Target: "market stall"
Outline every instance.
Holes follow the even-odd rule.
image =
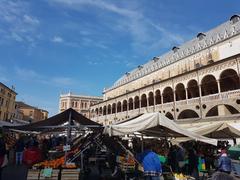
[[[5,124],[3,127],[5,130],[20,134],[25,137],[29,139],[31,145],[29,147],[27,144],[24,154],[24,161],[27,165],[31,166],[36,169],[60,169],[60,174],[63,169],[76,169],[80,167],[83,168],[83,163],[75,163],[75,161],[79,156],[84,149],[88,139],[93,139],[98,134],[102,132],[102,126],[96,122],[92,121],[71,108],[61,113],[56,115],[45,120],[30,124],[18,126],[10,126],[9,124]],[[36,143],[36,145],[32,145]],[[45,148],[43,147],[48,146]],[[42,156],[38,155],[41,154]]]
[[[217,141],[218,140],[205,137],[198,134],[185,129],[180,126],[162,114],[157,112],[158,113],[147,113],[129,121],[114,125],[110,125],[105,127],[104,130],[104,134],[108,134],[111,136],[119,136],[123,135],[132,134],[135,132],[139,132],[143,134],[152,136],[165,138],[170,137],[176,138],[179,137],[187,137],[194,140],[203,142],[215,145],[217,145]]]

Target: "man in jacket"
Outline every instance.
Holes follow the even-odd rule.
[[[226,149],[224,149],[221,151],[221,155],[218,160],[218,169],[219,171],[224,172],[230,174],[231,172],[232,165],[231,164],[231,159],[227,156],[227,152]]]
[[[147,180],[160,180],[160,177],[162,173],[162,169],[160,161],[157,154],[152,151],[150,146],[148,145],[146,145],[145,150],[143,153],[139,154],[137,158],[142,165],[143,165],[144,173],[144,179]]]

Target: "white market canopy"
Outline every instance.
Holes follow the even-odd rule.
[[[180,126],[183,128],[195,133],[206,136],[212,138],[221,139],[225,139],[240,138],[240,121],[220,121],[218,122],[203,122],[187,124],[181,124]]]
[[[204,142],[210,144],[217,145],[217,140],[208,138],[187,130],[183,128],[162,114],[161,114],[157,112],[155,113],[147,113],[129,121],[114,125],[110,125],[105,127],[104,129],[104,133],[109,135],[112,136],[117,136],[131,134],[138,132],[142,133],[146,135],[158,137],[188,137],[191,139]]]

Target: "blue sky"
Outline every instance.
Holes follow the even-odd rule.
[[[206,31],[228,20],[232,14],[239,14],[240,0],[204,0],[200,1],[186,0],[170,0],[164,1],[154,0],[51,0],[17,1],[19,0],[0,0],[0,81],[9,86],[14,85],[18,94],[16,99],[47,110],[53,115],[58,112],[59,93],[66,93],[70,91],[77,94],[100,96],[104,87],[109,87],[126,72],[150,60],[153,56],[158,56],[178,45],[195,37],[197,33]]]

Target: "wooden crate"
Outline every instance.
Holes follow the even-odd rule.
[[[52,176],[50,177],[45,177],[41,174],[43,173],[40,173],[40,177],[39,180],[58,180],[59,172],[59,170],[57,169],[53,169],[52,172]]]
[[[79,180],[79,177],[80,173],[78,169],[62,169],[61,176],[61,180]]]
[[[40,170],[36,170],[30,169],[29,168],[27,176],[27,180],[38,180],[39,178],[39,176]]]

